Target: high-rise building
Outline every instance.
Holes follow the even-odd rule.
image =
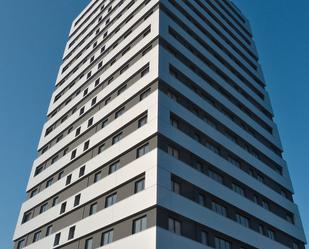
[[[93,0],[73,23],[61,65],[38,147],[38,158],[34,161],[27,189],[27,199],[22,205],[14,237],[14,248],[41,249],[92,249],[96,248],[119,249],[287,249],[304,249],[305,237],[298,209],[293,200],[293,190],[286,163],[282,157],[282,148],[271,106],[248,21],[230,0]]]

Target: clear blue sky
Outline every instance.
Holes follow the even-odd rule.
[[[45,116],[70,25],[73,19],[90,0],[24,0],[14,1],[0,0],[0,110],[2,118],[0,124],[0,154],[1,158],[0,193],[1,198],[0,213],[0,249],[11,249],[11,240],[20,206],[25,196],[24,192],[32,163],[36,155],[36,148]],[[309,154],[309,81],[309,0],[234,0],[250,20],[267,82],[267,88],[271,96],[275,114],[275,118],[279,128],[285,150],[285,157],[288,162],[296,194],[295,199],[299,205],[305,228],[309,238],[309,183],[309,164],[307,158]]]

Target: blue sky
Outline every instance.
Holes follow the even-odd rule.
[[[25,197],[24,193],[32,162],[35,158],[37,145],[60,62],[65,43],[72,20],[90,0],[29,0],[12,1],[0,0],[0,110],[2,118],[0,125],[0,154],[1,158],[0,193],[1,198],[0,213],[0,241],[1,249],[11,249],[11,240],[20,206]],[[267,88],[270,94],[285,151],[285,158],[289,165],[290,171],[296,194],[295,199],[299,205],[305,228],[309,237],[309,202],[308,191],[309,167],[307,157],[309,153],[309,109],[309,84],[308,80],[309,66],[309,0],[234,0],[251,22],[261,61],[267,82]]]

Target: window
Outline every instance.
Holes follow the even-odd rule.
[[[96,97],[92,99],[91,104],[92,106],[96,104],[97,98]]]
[[[215,238],[215,249],[231,249],[231,243],[223,239],[216,237]]]
[[[61,204],[60,214],[63,214],[65,212],[66,208],[66,202],[65,202]]]
[[[38,166],[35,171],[35,176],[39,174],[43,171],[43,166]]]
[[[198,202],[200,205],[205,206],[206,202],[206,199],[204,194],[200,193],[199,195],[198,193]]]
[[[30,198],[34,197],[38,192],[38,189],[35,189],[31,192],[30,197]]]
[[[51,162],[51,164],[54,164],[58,159],[58,155],[54,157],[53,158]]]
[[[143,180],[140,180],[136,182],[135,183],[135,193],[137,193],[145,189],[145,179],[141,179]]]
[[[106,106],[109,102],[110,104],[111,98],[112,97],[108,97],[107,99],[106,97],[105,104]]]
[[[115,113],[115,119],[116,119],[121,116],[124,112],[125,108],[123,107]]]
[[[81,128],[82,127],[79,127],[76,129],[75,136],[78,136],[80,134]]]
[[[211,209],[217,213],[223,216],[227,216],[227,212],[225,207],[215,202],[212,202],[212,204]]]
[[[168,146],[168,154],[169,154],[174,157],[178,159],[179,157],[179,151],[176,149],[170,146]]]
[[[39,239],[40,241],[41,235],[41,231],[39,231],[35,233],[33,239],[33,243],[38,241]]]
[[[108,230],[110,231],[105,232],[102,234],[101,245],[102,246],[109,244],[113,242],[113,230]]]
[[[262,225],[259,225],[258,230],[259,233],[263,235],[264,234],[264,230]]]
[[[24,214],[23,221],[22,223],[24,223],[30,220],[31,218],[32,213],[30,212],[28,212]]]
[[[294,219],[292,215],[288,214],[286,216],[286,220],[290,223],[294,224]]]
[[[100,171],[96,173],[94,177],[94,183],[95,183],[102,179],[102,172]]]
[[[115,162],[117,163],[112,163],[114,164],[110,165],[109,170],[109,174],[111,174],[118,170],[120,166],[119,167],[119,162]]]
[[[108,121],[108,119],[105,119],[102,123],[101,128],[103,128],[107,125]]]
[[[76,149],[72,151],[71,154],[71,160],[75,158],[76,156]]]
[[[17,249],[21,249],[25,247],[25,240],[24,239],[20,241],[19,241],[17,245]]]
[[[98,86],[100,83],[100,78],[98,78],[95,82],[95,86]]]
[[[84,143],[84,148],[83,148],[85,152],[89,147],[89,145],[90,141],[89,140]]]
[[[240,224],[244,226],[249,228],[249,219],[239,214],[236,214],[236,221]]]
[[[181,190],[181,186],[178,182],[174,181],[172,181],[172,191],[177,194],[180,194]]]
[[[52,178],[48,180],[47,180],[46,184],[46,188],[47,188],[51,186],[53,182],[53,178]]]
[[[90,127],[93,123],[93,118],[90,118],[88,121],[88,127]]]
[[[113,145],[120,141],[122,137],[122,133],[121,133],[117,134],[117,135],[113,137],[112,142]]]
[[[72,175],[71,174],[67,176],[66,181],[66,185],[69,185],[71,183]]]
[[[169,218],[168,221],[168,230],[171,232],[175,233],[179,235],[181,235],[181,222],[173,218]]]
[[[144,99],[150,94],[151,90],[149,87],[147,90],[146,90],[142,93],[141,93],[140,97],[140,101]]]
[[[141,72],[141,77],[145,76],[149,71],[149,67],[148,67]]]
[[[172,118],[171,119],[171,125],[176,128],[179,128],[179,124],[177,120]]]
[[[262,200],[262,207],[268,210],[269,210],[269,204],[264,200]]]
[[[74,199],[74,207],[78,206],[80,204],[80,200],[81,196],[80,194],[78,195],[76,195]]]
[[[59,200],[59,198],[57,195],[55,198],[54,196],[52,203],[52,207],[53,207],[58,204]]]
[[[82,177],[85,173],[85,166],[82,166],[79,171],[79,177]]]
[[[63,156],[64,156],[68,153],[69,149],[70,148],[65,148],[63,152]]]
[[[237,193],[243,196],[245,196],[245,193],[243,188],[236,184],[232,183],[232,190]]]
[[[91,70],[89,73],[88,71],[87,78],[88,80],[91,76],[92,74]],[[96,44],[95,42],[94,46],[94,48]]]
[[[115,204],[117,200],[117,194],[115,194],[117,193],[113,194],[107,197],[106,198],[105,206],[106,208],[111,206]]]
[[[140,232],[146,229],[147,227],[147,218],[145,215],[144,217],[137,219],[133,221],[133,234]]]
[[[57,233],[55,236],[54,242],[54,246],[55,246],[59,245],[60,241],[61,233]]]
[[[205,245],[208,245],[208,236],[206,232],[205,231],[201,231],[201,239],[200,237],[201,241],[200,242]]]
[[[124,85],[124,86],[120,88],[117,92],[117,95],[119,95],[125,91],[127,87],[127,85]]]
[[[85,249],[93,249],[93,239],[91,238],[89,239],[87,239],[85,243]]]
[[[47,212],[48,207],[48,203],[44,203],[40,208],[40,214],[45,212],[46,210]]]
[[[68,240],[70,240],[74,238],[75,230],[75,226],[71,227],[70,227],[68,236]]]
[[[49,225],[46,230],[46,234],[44,235],[48,236],[52,234],[53,226],[51,225]]]
[[[100,63],[99,61],[98,68],[99,70],[103,65],[103,61],[101,61]]]
[[[147,116],[144,117],[143,116],[140,120],[139,118],[138,124],[138,128],[140,128],[146,124],[147,122]]]
[[[136,150],[138,151],[137,152],[136,157],[138,158],[144,155],[149,152],[149,144],[145,144],[147,145],[144,145]]]
[[[298,243],[297,245],[295,242],[294,242],[293,241],[292,249],[299,249]]]
[[[218,182],[222,184],[223,184],[223,180],[222,176],[215,172],[211,170],[209,170],[208,175],[209,173],[209,177]]]
[[[274,240],[275,240],[275,236],[274,231],[273,231],[269,229],[267,229],[266,236],[271,239]]]
[[[98,149],[98,154],[102,153],[103,152],[105,148],[105,144],[101,144]]]
[[[90,216],[97,212],[97,205],[98,207],[97,203],[94,203],[90,205],[89,213],[89,217]]]

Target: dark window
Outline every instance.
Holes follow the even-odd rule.
[[[109,231],[103,233],[102,235],[101,242],[101,246],[103,246],[109,244],[113,242],[113,230],[109,230]]]
[[[100,171],[96,173],[94,177],[94,181],[95,183],[102,179],[102,172]]]
[[[119,163],[120,162],[118,162],[111,164],[109,167],[109,174],[111,174],[118,170],[120,166]]]
[[[45,235],[46,237],[52,234],[53,226],[51,225],[49,225],[46,230],[46,234]]]
[[[70,227],[68,236],[68,240],[70,240],[74,238],[75,232],[75,226],[71,227]]]
[[[140,232],[146,229],[147,229],[147,218],[145,215],[144,217],[137,219],[133,221],[133,234]]]
[[[149,152],[150,148],[149,150],[149,144],[145,144],[147,145],[144,145],[141,147],[137,149],[137,152],[136,157],[138,158],[144,155]]]
[[[76,149],[72,151],[71,154],[71,160],[75,158],[76,156]]]
[[[72,175],[71,174],[67,176],[66,181],[66,185],[69,185],[71,183]]]
[[[35,233],[33,239],[33,243],[38,241],[39,239],[40,241],[41,235],[41,231],[39,231]]]
[[[169,218],[168,221],[168,230],[171,232],[181,235],[181,222],[173,218]]]
[[[74,207],[78,206],[80,203],[80,201],[81,195],[79,194],[80,195],[76,195],[74,201]]]
[[[145,189],[145,179],[142,179],[136,182],[135,183],[135,193],[137,193]]]
[[[66,208],[66,202],[65,202],[61,204],[60,214],[63,214],[65,212]]]
[[[92,215],[97,212],[97,203],[94,203],[90,205],[89,214],[89,216]]]
[[[82,166],[80,169],[79,173],[79,177],[82,177],[85,173],[85,166]]]
[[[84,148],[83,148],[85,152],[89,147],[89,145],[90,141],[89,140],[84,143]]]
[[[59,245],[60,241],[60,239],[61,233],[57,233],[55,236],[54,242],[54,246],[55,246]]]
[[[144,117],[143,116],[140,120],[139,118],[138,124],[138,128],[142,127],[143,126],[147,123],[147,116]]]
[[[117,194],[115,194],[117,193],[113,194],[107,197],[106,198],[105,206],[106,208],[111,206],[114,205],[117,201]]]

